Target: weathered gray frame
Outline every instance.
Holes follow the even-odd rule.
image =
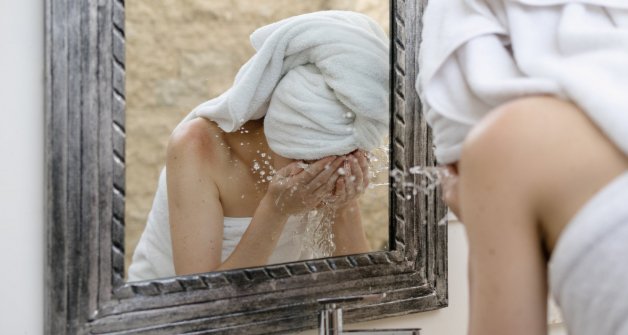
[[[403,188],[391,188],[391,251],[284,264],[135,283],[124,283],[124,183],[125,111],[124,0],[46,0],[46,63],[47,199],[46,334],[107,334],[132,333],[137,334],[206,333],[261,334],[292,332],[317,327],[317,299],[387,292],[385,298],[376,302],[352,302],[343,307],[348,323],[447,307],[447,227],[437,223],[447,212],[437,194],[407,198]],[[414,82],[418,70],[416,60],[425,0],[391,0],[391,111],[391,167],[405,172],[411,165],[434,165],[430,132],[421,113],[421,104],[414,90]]]

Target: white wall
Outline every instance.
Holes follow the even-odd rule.
[[[367,322],[346,327],[347,329],[354,328],[360,329],[367,328],[422,328],[421,334],[430,335],[465,335],[467,330],[467,325],[468,319],[467,312],[468,308],[467,271],[467,256],[468,252],[467,241],[463,225],[457,222],[450,222],[448,229],[448,252],[449,306],[444,309],[405,316]]]
[[[0,114],[2,118],[0,122],[0,262],[2,277],[0,284],[0,334],[39,334],[43,333],[44,213],[44,155],[43,72],[44,66],[43,53],[43,0],[0,0]]]
[[[397,328],[422,328],[421,335],[466,335],[468,319],[468,288],[467,284],[468,278],[467,267],[468,247],[465,228],[455,217],[450,216],[448,231],[448,259],[449,281],[449,306],[440,310],[414,314],[405,316],[372,321],[348,325],[345,325],[345,329],[374,329]],[[568,335],[562,323],[553,323],[548,328],[548,335]],[[299,335],[316,335],[316,331],[306,331]],[[559,322],[553,310],[550,318],[554,322]]]
[[[396,328],[422,328],[421,334],[430,335],[465,335],[467,328],[467,307],[468,301],[467,278],[467,241],[463,225],[457,222],[450,222],[448,229],[449,238],[448,243],[449,296],[449,306],[443,309],[421,313],[354,324],[345,325],[345,329],[373,329]],[[315,335],[317,331],[305,331],[300,335]]]

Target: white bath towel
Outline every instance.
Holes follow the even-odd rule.
[[[224,131],[231,132],[237,130],[247,121],[265,117],[264,128],[270,148],[284,157],[296,159],[316,159],[331,155],[341,155],[359,148],[369,151],[377,147],[388,133],[389,115],[389,39],[378,24],[364,14],[342,11],[324,11],[295,16],[258,29],[250,37],[256,53],[239,71],[231,88],[220,96],[199,105],[184,121],[200,116],[215,121]]]
[[[429,0],[423,21],[423,39],[419,58],[420,72],[416,87],[423,100],[427,120],[433,129],[437,160],[442,163],[451,163],[459,159],[462,142],[472,126],[491,110],[508,101],[530,95],[546,94],[572,101],[580,107],[624,153],[628,153],[628,0]]]
[[[163,169],[160,175],[157,189],[151,210],[148,217],[147,224],[141,236],[133,255],[132,261],[129,267],[128,280],[133,281],[148,280],[176,276],[175,272],[169,221],[166,174],[167,170]],[[298,261],[312,258],[313,252],[305,248],[303,240],[306,223],[302,222],[296,217],[290,217],[286,223],[275,248],[269,259],[267,264],[274,264]],[[222,245],[221,260],[224,262],[234,250],[251,222],[252,218],[248,217],[225,217]]]
[[[604,188],[584,205],[565,228],[557,243],[550,261],[549,273],[551,289],[561,309],[570,335],[628,335],[628,205],[628,172],[625,172]]]

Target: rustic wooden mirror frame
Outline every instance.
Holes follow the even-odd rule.
[[[447,212],[438,194],[407,198],[404,189],[391,187],[390,251],[283,264],[134,283],[124,282],[124,267],[125,111],[124,0],[46,0],[46,88],[47,236],[46,283],[46,334],[89,334],[130,333],[139,334],[204,333],[263,334],[293,332],[317,327],[318,299],[387,292],[380,301],[346,303],[343,315],[349,323],[447,307],[447,226],[437,223]],[[424,0],[391,0],[391,168],[407,171],[411,165],[434,165],[430,132],[421,113],[421,104],[414,90]]]

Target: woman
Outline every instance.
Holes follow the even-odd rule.
[[[310,218],[331,220],[335,255],[365,252],[369,250],[360,219],[357,199],[368,184],[367,152],[380,146],[388,130],[388,39],[379,26],[365,15],[350,12],[328,11],[297,16],[257,29],[250,38],[257,52],[238,72],[233,86],[222,95],[199,105],[174,130],[168,146],[166,168],[162,174],[152,210],[129,269],[129,280],[139,280],[293,261],[313,257],[315,244],[303,239],[312,235],[307,224]],[[312,214],[323,212],[333,216],[321,217]]]
[[[427,117],[434,130],[438,159],[455,175],[445,188],[445,200],[467,227],[470,248],[469,261],[470,293],[470,334],[546,334],[548,283],[560,307],[570,334],[628,334],[628,264],[625,259],[628,249],[628,83],[628,4],[622,1],[509,0],[505,1],[452,0],[448,1],[431,1],[425,14],[421,62],[423,71],[416,86],[425,101]]]

